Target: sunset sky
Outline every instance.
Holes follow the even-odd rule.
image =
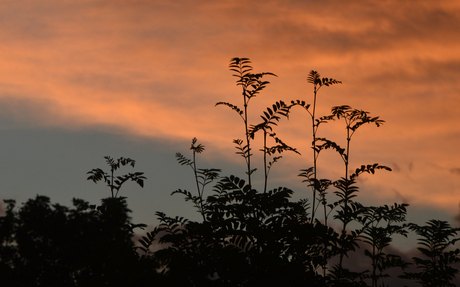
[[[322,76],[340,80],[343,84],[322,88],[318,95],[318,115],[327,115],[332,106],[347,105],[368,111],[386,121],[382,127],[362,126],[352,139],[350,164],[352,168],[376,162],[391,167],[394,171],[362,176],[358,183],[361,189],[359,197],[366,204],[410,203],[409,220],[422,223],[431,218],[452,220],[459,214],[460,192],[460,2],[447,0],[387,1],[280,1],[229,1],[41,0],[3,0],[0,6],[0,197],[22,202],[39,194],[50,196],[53,202],[70,205],[73,197],[82,198],[94,203],[111,194],[106,187],[86,180],[86,172],[97,167],[106,168],[103,156],[129,157],[138,161],[135,169],[125,168],[121,172],[143,171],[148,179],[143,189],[128,182],[120,194],[127,197],[135,222],[156,223],[155,211],[199,219],[190,203],[185,203],[180,195],[169,196],[176,188],[194,190],[191,168],[176,164],[175,152],[190,156],[190,140],[195,136],[207,149],[197,160],[200,168],[221,168],[224,175],[244,176],[244,161],[234,154],[233,139],[244,137],[243,123],[236,113],[215,103],[222,101],[242,106],[241,92],[227,66],[232,57],[246,57],[251,59],[255,72],[273,72],[279,77],[267,77],[271,84],[250,103],[250,122],[257,125],[264,109],[277,101],[303,100],[312,103],[313,87],[306,80],[310,70],[317,70]],[[276,132],[286,143],[297,148],[302,155],[288,154],[272,168],[271,187],[286,186],[296,190],[295,198],[310,197],[310,192],[297,175],[300,170],[312,166],[311,123],[306,112],[296,108],[288,120],[282,119]],[[329,149],[319,159],[319,176],[334,179],[343,176],[343,162]],[[345,139],[343,121],[322,126],[318,134],[343,144]],[[255,158],[260,174],[263,168],[260,158]],[[256,136],[255,149],[260,148],[261,141]],[[262,188],[262,181],[256,181],[254,186]]]

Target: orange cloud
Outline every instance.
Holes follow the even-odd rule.
[[[416,166],[428,165],[415,173],[393,173],[382,180],[368,180],[375,186],[391,181],[393,185],[377,196],[392,200],[391,187],[399,190],[406,197],[422,203],[436,190],[438,196],[430,202],[440,206],[457,206],[460,199],[456,194],[456,179],[449,169],[457,168],[456,160],[460,129],[456,124],[460,119],[457,109],[459,103],[460,43],[460,6],[450,1],[418,1],[416,5],[394,1],[321,1],[265,1],[263,5],[248,6],[247,0],[228,3],[201,1],[48,1],[2,2],[0,15],[4,23],[0,29],[0,98],[3,114],[24,125],[39,125],[73,129],[110,129],[135,136],[187,140],[195,136],[210,141],[228,156],[233,156],[231,139],[244,137],[241,120],[229,109],[213,106],[219,100],[241,105],[240,92],[227,68],[229,58],[237,56],[252,58],[256,72],[269,71],[278,75],[264,92],[251,103],[251,123],[258,123],[260,112],[277,100],[301,99],[311,101],[312,91],[306,79],[309,70],[316,69],[324,76],[343,80],[343,85],[320,90],[318,114],[328,114],[331,106],[346,104],[369,111],[388,121],[382,128],[366,128],[356,135],[352,146],[356,165],[372,163],[374,155],[381,164],[415,161]],[[290,120],[280,123],[279,133],[308,158],[310,138],[308,116],[296,110]],[[338,141],[343,140],[343,127],[338,123],[320,131]],[[294,167],[309,161],[294,158]],[[433,169],[427,167],[434,163],[443,168]],[[440,183],[436,183],[432,176],[435,171]]]

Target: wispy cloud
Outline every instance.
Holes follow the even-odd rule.
[[[256,71],[270,71],[278,75],[264,93],[252,103],[253,121],[259,121],[257,114],[276,100],[311,99],[311,88],[304,79],[312,68],[324,75],[344,81],[342,85],[321,91],[319,113],[329,113],[329,106],[347,104],[370,111],[388,122],[381,128],[367,128],[353,140],[354,164],[365,164],[375,160],[382,164],[395,162],[400,168],[399,172],[373,178],[363,184],[369,189],[388,184],[387,191],[373,196],[389,198],[405,196],[419,203],[430,197],[430,203],[450,207],[460,201],[456,173],[457,148],[460,143],[458,104],[460,65],[460,6],[450,1],[417,1],[417,5],[399,1],[264,1],[262,5],[245,1],[220,2],[202,1],[3,1],[0,5],[2,24],[0,30],[0,97],[3,128],[13,128],[19,123],[32,126],[41,125],[75,129],[109,128],[136,136],[184,140],[195,137],[210,139],[224,150],[231,146],[231,139],[241,137],[241,125],[231,111],[213,105],[219,101],[239,102],[240,92],[227,68],[228,60],[233,56],[251,57]],[[308,141],[307,118],[296,112],[287,124],[282,124],[286,141],[300,148],[308,156]],[[341,131],[331,129],[329,134],[334,140],[342,137]],[[413,170],[405,168],[411,161],[415,164]],[[390,190],[397,190],[402,193],[398,196]],[[298,138],[305,130],[305,138]]]

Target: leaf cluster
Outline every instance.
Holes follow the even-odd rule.
[[[460,228],[452,228],[446,221],[431,219],[423,227],[416,224],[410,224],[409,228],[414,231],[419,236],[418,243],[421,246],[417,248],[424,257],[413,257],[412,259],[419,270],[418,272],[405,272],[402,278],[416,280],[423,286],[456,286],[451,282],[460,271],[453,266],[460,262],[460,249],[448,249],[454,246],[456,242],[460,240],[456,235]]]
[[[135,164],[135,160],[128,158],[121,157],[115,161],[114,159],[108,156],[105,156],[106,162],[110,168],[110,173],[106,172],[100,168],[96,168],[86,173],[90,175],[88,176],[87,180],[92,180],[95,184],[99,181],[105,182],[110,189],[112,197],[117,197],[122,185],[129,180],[136,182],[139,186],[144,187],[144,181],[146,178],[143,172],[138,172],[130,173],[123,175],[119,176],[115,176],[114,172],[123,166],[129,165],[134,168]]]
[[[335,79],[329,78],[321,78],[320,74],[317,71],[311,70],[307,78],[308,83],[310,83],[314,85],[316,91],[323,86],[330,86],[336,84],[341,84],[342,82]]]
[[[291,107],[286,105],[283,101],[279,101],[272,105],[272,108],[267,107],[267,111],[264,111],[260,117],[263,119],[262,123],[256,125],[252,125],[249,130],[249,134],[252,139],[254,139],[254,136],[257,131],[262,130],[266,132],[269,131],[273,131],[273,126],[276,126],[280,119],[280,115],[288,118],[289,111]]]
[[[347,105],[340,106],[336,106],[331,109],[332,114],[330,115],[334,118],[340,119],[342,118],[346,121],[347,129],[349,129],[354,133],[358,128],[364,124],[369,123],[374,123],[378,127],[382,125],[385,121],[380,119],[379,117],[370,117],[369,112],[357,109],[354,109]]]
[[[217,271],[220,284],[227,283],[233,286],[240,284],[254,284],[274,280],[281,285],[276,276],[281,276],[280,272],[294,272],[295,276],[291,279],[283,278],[289,282],[296,280],[306,283],[310,280],[318,280],[315,270],[337,252],[334,241],[337,236],[333,229],[319,224],[312,224],[307,220],[308,214],[306,201],[294,202],[290,200],[293,191],[284,187],[276,188],[264,193],[260,193],[250,187],[245,180],[235,176],[224,177],[214,186],[213,195],[207,197],[205,205],[206,220],[201,223],[168,218],[161,214],[160,219],[164,224],[160,225],[161,231],[154,234],[167,234],[160,237],[159,242],[169,246],[153,254],[169,259],[163,262],[170,275],[175,274],[178,262],[167,261],[179,254],[187,254],[186,263],[191,258],[203,260],[186,267],[181,267],[182,272],[194,271],[186,276],[191,280],[200,280]],[[323,258],[325,253],[329,258]],[[200,273],[200,279],[195,276]],[[201,272],[206,269],[206,273]]]

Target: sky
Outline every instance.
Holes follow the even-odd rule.
[[[20,203],[39,194],[49,196],[53,202],[69,205],[74,196],[95,203],[111,194],[102,183],[96,184],[87,180],[87,172],[94,168],[107,168],[103,156],[128,157],[136,160],[135,168],[124,168],[119,172],[143,171],[148,178],[143,189],[128,182],[119,193],[127,197],[134,221],[155,225],[155,211],[200,220],[193,207],[179,195],[169,196],[176,189],[194,190],[192,169],[177,164],[175,152],[190,156],[190,140],[195,137],[207,148],[198,158],[199,168],[221,168],[223,176],[233,174],[244,178],[244,160],[236,155],[232,140],[244,137],[243,123],[236,113],[215,103],[223,101],[242,107],[241,91],[227,66],[232,57],[250,58],[255,72],[272,72],[278,77],[267,77],[271,84],[249,104],[250,123],[259,124],[262,111],[277,101],[303,100],[312,103],[314,87],[305,80],[311,70],[318,71],[321,76],[341,80],[342,84],[322,88],[318,93],[318,115],[328,115],[332,106],[346,105],[366,111],[386,121],[381,127],[363,125],[353,137],[350,152],[350,167],[378,163],[392,168],[392,172],[380,171],[373,175],[363,175],[358,181],[360,192],[358,199],[370,205],[409,203],[408,220],[420,224],[432,218],[448,220],[456,226],[460,200],[460,29],[460,1],[433,1],[357,1],[326,0],[322,1],[228,1],[180,0],[176,1],[80,0],[3,0],[0,6],[0,199],[15,199]],[[311,192],[298,176],[300,170],[312,166],[311,123],[306,112],[298,109],[292,111],[290,118],[281,120],[275,132],[289,145],[297,148],[301,155],[283,153],[283,159],[272,168],[270,187],[285,186],[295,190],[294,198],[311,198]],[[337,154],[329,150],[321,154],[318,163],[320,177],[336,179],[343,176],[343,164]],[[344,145],[345,131],[342,121],[321,126],[318,135]],[[260,172],[263,168],[260,156],[255,156],[255,164],[260,174],[254,185],[262,187]],[[261,146],[261,140],[256,135],[255,144]]]

